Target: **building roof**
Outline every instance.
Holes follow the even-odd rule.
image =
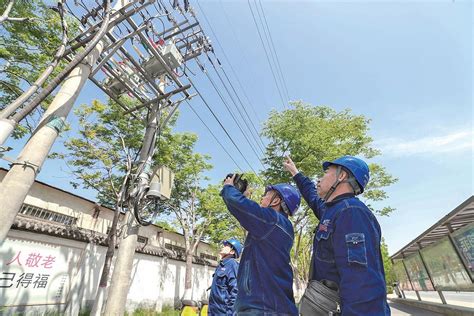
[[[391,259],[401,259],[406,256],[416,252],[420,249],[432,244],[445,237],[451,232],[451,233],[471,223],[474,223],[474,196],[470,196],[469,198],[433,225],[393,255],[392,254]]]
[[[16,217],[12,227],[17,230],[22,230],[67,239],[78,241],[88,242],[108,247],[107,235],[102,233],[91,230],[78,227],[75,225],[66,225],[49,221],[48,222],[38,219],[29,217],[19,213]],[[135,252],[151,255],[168,258],[181,261],[186,261],[185,254],[181,252],[164,248],[165,247],[158,247],[146,244],[137,244],[135,248]],[[215,264],[205,259],[194,255],[192,261],[197,264],[215,266]]]
[[[108,207],[102,205],[97,202],[81,196],[59,188],[46,183],[35,179],[35,183],[36,183],[61,192],[72,196],[100,206],[101,208],[109,210],[113,212],[115,212],[115,210]],[[179,232],[174,231],[170,231],[163,227],[155,224],[151,224],[157,227],[162,230],[168,231],[182,236],[184,237],[184,234]],[[0,171],[4,171],[6,173],[10,170],[0,167]],[[210,245],[210,243],[203,240],[199,241],[204,244]]]
[[[51,185],[41,181],[35,179],[35,183],[37,183],[45,186],[58,191],[62,192],[80,199],[84,200],[93,204],[97,204],[101,206],[103,208],[107,209],[111,211],[115,211],[114,210],[102,205],[101,205],[96,201],[91,200],[82,196],[69,192],[57,187]],[[2,167],[0,167],[0,171],[3,171],[8,174],[9,170]]]

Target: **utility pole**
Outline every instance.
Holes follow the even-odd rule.
[[[133,215],[130,206],[129,210],[126,214],[124,222],[126,223],[120,243],[115,263],[110,287],[104,311],[104,315],[124,315],[128,291],[129,291],[130,279],[137,241],[138,233],[140,225]],[[140,151],[137,169],[145,172],[143,176],[139,174],[137,186],[148,185],[148,179],[146,176],[146,171],[150,168],[153,148],[155,147],[155,136],[158,128],[160,113],[160,102],[156,102],[153,106],[150,112],[150,118],[147,123],[143,145]],[[128,204],[134,204],[133,200],[140,197],[135,195]],[[160,88],[165,86],[162,84]]]
[[[104,315],[123,315],[125,310],[126,301],[129,289],[131,272],[133,266],[133,262],[137,240],[138,233],[140,225],[136,222],[131,212],[127,212],[125,218],[126,226],[124,229],[122,238],[119,244],[119,248],[117,254],[109,290],[104,311]]]
[[[80,92],[91,72],[92,67],[97,61],[100,54],[107,42],[101,40],[84,60],[75,68],[68,75],[60,89],[42,118],[40,123],[12,166],[0,185],[0,203],[2,210],[0,213],[0,243],[3,243],[11,226],[25,199],[33,183],[58,135],[65,123],[66,119]],[[118,11],[131,0],[119,0],[112,10]]]
[[[148,40],[145,29],[130,18],[126,19],[128,29],[142,44],[146,42],[145,49],[142,54],[139,47],[133,47],[139,56],[148,55],[141,64],[135,62],[133,57],[126,50],[118,49],[118,56],[134,69],[132,77],[121,75],[103,59],[104,65],[111,76],[103,85],[97,85],[111,96],[129,91],[138,99],[154,91],[160,94],[149,100],[144,102],[138,107],[126,111],[125,113],[132,113],[139,108],[148,107],[147,124],[143,143],[136,168],[140,170],[135,174],[136,181],[131,181],[130,196],[125,198],[128,204],[128,211],[125,218],[125,226],[120,241],[104,311],[104,315],[124,315],[130,284],[139,228],[143,222],[138,213],[144,212],[140,203],[147,197],[137,192],[144,192],[143,188],[147,187],[150,180],[147,175],[151,167],[156,134],[172,115],[182,101],[188,99],[192,96],[187,92],[191,85],[182,84],[177,76],[176,69],[186,62],[198,56],[202,51],[210,48],[209,44],[203,35],[201,30],[197,31],[192,28],[200,26],[197,21],[193,23],[187,18],[180,22],[171,17],[171,27],[156,35],[160,40],[156,42]],[[173,91],[164,93],[165,77],[169,79],[171,84],[175,86]],[[174,41],[174,37],[181,34],[185,39],[185,45],[179,45]],[[185,95],[181,100],[170,101],[170,97],[179,93]],[[128,74],[129,66],[123,67],[124,63],[115,63],[114,59],[110,58],[112,64],[122,65],[123,70]],[[170,106],[169,114],[164,118],[163,108]],[[158,88],[152,78],[161,77]],[[119,43],[120,39],[109,37],[113,43]],[[141,79],[136,79],[136,75],[142,75]],[[151,183],[148,193],[152,192]],[[141,91],[149,91],[141,95]],[[115,68],[120,71],[120,66]]]
[[[194,96],[187,91],[193,86],[191,80],[187,75],[188,67],[186,62],[199,56],[202,52],[212,50],[211,46],[187,1],[183,10],[175,0],[172,5],[177,17],[172,14],[161,1],[156,5],[155,0],[121,0],[113,9],[113,25],[117,26],[118,32],[108,32],[83,62],[71,72],[40,122],[39,126],[0,185],[0,204],[5,211],[0,213],[0,244],[4,240],[37,174],[63,125],[65,120],[86,80],[90,79],[94,84],[125,110],[124,115],[131,115],[135,120],[143,119],[147,122],[144,140],[134,174],[130,176],[129,187],[119,201],[120,205],[126,205],[125,227],[122,234],[112,276],[112,280],[104,310],[105,315],[120,315],[124,313],[137,241],[139,226],[150,224],[157,213],[160,199],[170,198],[167,190],[161,190],[166,182],[159,182],[165,171],[158,176],[157,169],[151,172],[153,152],[157,133],[173,115],[182,101],[190,99]],[[87,28],[72,41],[66,52],[67,58],[71,59],[68,54],[83,46],[93,35],[99,24],[96,20],[98,10],[87,10],[80,21]],[[140,104],[130,110],[120,97],[126,93]],[[0,144],[2,124],[8,127],[8,120],[0,120]],[[94,315],[100,312],[100,301],[95,308]],[[165,16],[171,26],[167,28],[163,22]],[[92,17],[96,24],[88,23],[88,17]],[[147,112],[146,118],[139,117],[142,112]],[[152,4],[155,10],[151,7],[142,11],[144,7]],[[164,107],[169,109],[164,117]],[[20,114],[27,112],[24,106]],[[163,23],[152,23],[158,19]],[[129,53],[131,47],[136,53]],[[187,77],[188,82],[180,82]],[[99,300],[103,293],[98,292]],[[168,88],[165,92],[165,81]],[[136,111],[140,109],[148,111]]]

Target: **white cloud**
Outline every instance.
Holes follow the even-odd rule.
[[[425,137],[418,139],[410,140],[406,140],[398,138],[390,138],[381,140],[375,142],[376,148],[379,148],[384,155],[402,156],[406,156],[424,154],[450,153],[468,150],[473,150],[473,142],[474,134],[472,130],[457,131],[446,135]]]

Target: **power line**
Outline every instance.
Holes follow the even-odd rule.
[[[243,116],[239,109],[239,112],[245,123],[246,122],[248,120],[256,135],[260,141],[261,145],[257,142],[258,146],[262,151],[263,154],[263,148],[265,148],[265,145],[260,135],[252,121],[246,109],[235,88],[222,65],[217,57],[216,57],[219,67],[222,71],[226,79],[237,98],[242,107],[243,110],[247,118],[247,120],[243,117]],[[246,123],[247,127],[249,127]],[[215,66],[214,69],[216,69]]]
[[[259,122],[261,121],[257,112],[256,112],[252,103],[246,92],[246,89],[244,89],[242,84],[239,79],[232,65],[228,59],[223,48],[220,44],[217,38],[216,39],[223,52],[225,58],[230,67],[232,72],[238,83],[240,88],[242,91],[253,113]],[[240,43],[239,38],[237,34],[232,26],[232,24],[228,16],[222,3],[222,0],[220,0],[221,7],[228,24],[232,32],[235,39],[243,54],[243,59],[244,63],[248,64],[248,56],[246,55],[246,51],[244,46]],[[212,32],[212,28],[211,26],[211,30]]]
[[[209,60],[215,71],[221,83],[224,87],[227,93],[230,97],[241,118],[244,122],[247,128],[251,135],[252,135],[251,128],[248,122],[245,118],[235,100],[224,81],[218,71],[213,62],[210,58],[208,54],[208,60]],[[262,155],[264,154],[263,149],[257,141],[256,138],[253,138]],[[258,132],[257,135],[258,137]]]
[[[256,0],[254,0],[255,2],[255,7],[257,14],[258,19],[260,23],[262,29],[263,37],[265,40],[266,47],[267,47],[269,52],[274,70],[280,86],[282,90],[282,94],[286,97],[286,100],[290,100],[288,94],[285,94],[284,84],[283,83],[282,74],[278,71],[278,67],[277,62],[275,58],[275,54],[274,50],[273,50],[269,39],[269,35],[267,34],[267,30],[263,21],[262,16],[259,10]]]
[[[262,15],[257,4],[257,0],[254,0],[258,19],[262,28],[263,36],[272,60],[274,69],[279,82],[280,86],[282,89],[282,93],[286,98],[286,100],[289,100],[289,96],[287,90],[284,85],[283,75],[281,71],[279,71],[278,65],[276,57],[276,52],[274,48],[271,44],[269,37],[270,37],[270,32],[268,26],[268,24],[265,28],[266,20],[262,20]]]
[[[245,133],[237,120],[234,115],[229,106],[225,100],[223,96],[217,87],[217,86],[208,73],[203,66],[201,69],[204,73],[211,83],[211,84],[218,94],[223,103],[241,132],[244,137],[250,146],[250,147],[259,160],[262,165],[262,167],[264,167],[262,162],[260,159],[259,154],[258,154],[253,146]]]
[[[232,138],[227,130],[209,105],[200,92],[197,88],[197,87],[191,79],[186,75],[187,78],[203,102],[225,133],[237,150],[243,158],[252,171],[257,175],[258,174],[251,165],[245,156]]]
[[[267,61],[270,67],[271,72],[277,88],[279,94],[282,102],[283,107],[287,107],[285,102],[280,88],[278,84],[278,79],[277,81],[276,76],[269,58],[267,50],[264,42],[253,11],[252,7],[250,3],[250,0],[248,0],[248,5],[250,9],[252,16],[254,22],[259,36],[261,42],[266,56]]]
[[[220,146],[229,157],[234,163],[241,172],[243,172],[243,170],[235,160],[225,147],[219,140],[212,131],[209,127],[199,115],[192,106],[187,99],[186,102],[189,106],[192,111],[198,118],[206,128]]]
[[[277,69],[279,70],[280,74],[283,84],[284,89],[285,89],[288,100],[290,99],[285,78],[282,71],[281,66],[279,59],[273,40],[267,21],[264,9],[261,0],[258,0],[261,9],[268,35],[269,35],[271,46],[273,50],[276,60]]]
[[[239,84],[241,89],[248,100],[249,104],[251,104],[250,100],[241,84],[235,71],[232,66],[230,61],[214,30],[204,11],[197,0],[197,3],[216,41],[221,49],[225,59],[231,68]],[[246,114],[255,132],[255,134],[260,141],[264,149],[265,146],[264,143],[260,135],[255,127],[255,123],[251,119],[246,110],[244,105],[230,80],[225,72],[223,67],[217,57],[216,58],[220,66],[233,90]],[[258,115],[254,112],[255,118]],[[263,154],[263,148],[259,148],[261,149]],[[247,122],[244,118],[244,122]],[[251,107],[253,111],[253,107],[251,106]],[[215,55],[214,50],[213,53]]]

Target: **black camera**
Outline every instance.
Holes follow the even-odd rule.
[[[235,177],[233,183],[234,187],[242,193],[244,193],[246,190],[248,186],[248,182],[247,180],[242,178],[243,174],[235,174]],[[226,180],[228,178],[232,178],[233,176],[233,174],[229,174],[226,176]]]

